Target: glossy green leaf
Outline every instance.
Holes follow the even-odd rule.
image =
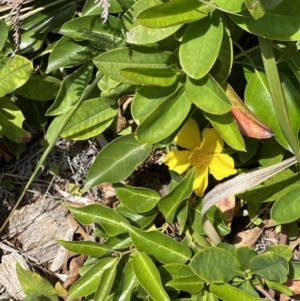
[[[97,15],[91,15],[89,16],[84,16],[77,18],[65,23],[59,30],[59,34],[65,35],[74,40],[79,41],[89,41],[91,45],[98,49],[102,50],[113,49],[118,47],[124,44],[123,35],[122,37],[120,20],[117,17],[109,16],[105,24],[102,19]]]
[[[70,110],[72,106],[78,103],[86,87],[90,81],[92,76],[93,66],[92,62],[88,62],[82,66],[64,79],[55,101],[48,110],[47,113],[48,116],[53,116],[62,114]]]
[[[300,280],[300,263],[297,261],[290,261],[289,264],[289,277],[287,278],[295,280]]]
[[[23,292],[28,296],[34,295],[38,296],[42,296],[42,295],[48,298],[48,300],[54,301],[58,301],[59,300],[53,287],[49,282],[38,274],[27,270],[23,269],[19,263],[17,263],[16,267],[16,271],[18,279],[20,282]]]
[[[156,231],[152,231],[146,232],[134,227],[122,223],[123,227],[128,231],[136,248],[141,252],[145,252],[153,259],[163,263],[184,263],[191,257],[191,252],[189,248],[181,243],[176,241],[164,234],[160,232]]]
[[[238,266],[233,255],[228,251],[222,248],[216,247],[212,247],[199,252],[191,259],[190,266],[195,273],[201,278],[211,283],[219,283],[228,282],[235,277],[244,275],[242,271]]]
[[[230,0],[232,1],[224,0],[214,0],[215,4],[222,9],[232,13],[237,13],[241,11],[246,8],[245,7],[244,0]]]
[[[170,287],[193,294],[199,293],[200,291],[204,286],[204,281],[202,280],[197,276],[190,276],[188,277],[183,277],[175,279],[172,280],[167,283],[166,282],[166,286]]]
[[[16,143],[28,143],[31,139],[31,133],[26,131],[22,128],[22,126],[24,119],[23,113],[21,111],[10,99],[6,97],[2,97],[1,99],[0,97],[0,111],[5,117],[3,124],[4,124],[5,128],[5,136],[10,140]]]
[[[221,85],[225,83],[231,72],[233,61],[233,55],[232,36],[231,32],[227,23],[228,23],[226,19],[222,16],[222,21],[224,25],[224,30],[221,44],[219,53],[217,58],[213,66],[210,70],[210,72],[209,72],[216,81]],[[231,2],[227,1],[225,2],[229,3]]]
[[[266,284],[268,287],[269,288],[277,291],[287,296],[292,296],[293,294],[292,290],[289,289],[286,285],[278,283],[279,282],[271,281],[266,279]]]
[[[216,115],[221,115],[229,112],[232,107],[230,102],[222,88],[218,84],[210,75],[207,75],[202,78],[197,80],[188,77],[185,85],[185,89],[187,97],[199,108],[205,112]]]
[[[257,301],[261,300],[262,301],[266,299],[264,298],[258,298],[251,295],[242,290],[230,285],[226,283],[220,284],[215,284],[211,283],[209,288],[211,292],[219,298],[225,301],[239,300],[240,301]]]
[[[117,113],[118,109],[118,105],[113,105],[111,101],[106,99],[98,98],[94,98],[86,101],[81,104],[70,121],[69,121],[61,135],[64,138],[74,140],[84,140],[101,134],[104,130],[108,128],[113,121]]]
[[[110,237],[105,241],[105,246],[110,249],[115,250],[122,250],[128,248],[132,245],[132,242],[130,237],[128,233],[124,233],[119,235]]]
[[[293,0],[286,0],[281,2],[278,6],[268,13],[263,17],[257,20],[254,19],[247,10],[242,11],[240,16],[229,14],[228,16],[239,26],[243,29],[253,34],[273,40],[295,41],[300,39],[300,12],[298,8],[298,3]],[[253,1],[257,3],[259,2]]]
[[[90,45],[89,41],[75,41],[69,38],[70,37],[63,36],[55,45],[49,57],[47,69],[46,73],[50,73],[52,71],[56,69],[63,68],[69,68],[77,66],[87,62],[103,52],[99,50]]]
[[[165,28],[150,28],[140,25],[135,18],[142,11],[150,7],[163,3],[163,0],[139,0],[122,16],[121,20],[123,28],[123,32],[127,43],[131,44],[142,45],[153,43],[162,40],[171,35],[175,33],[182,25],[178,25]]]
[[[94,60],[95,65],[102,73],[115,80],[121,83],[127,83],[132,84],[133,82],[125,79],[120,73],[119,70],[126,68],[159,68],[168,66],[173,64],[177,62],[177,60],[172,52],[165,51],[157,49],[150,47],[129,47],[125,48],[115,49],[100,55]]]
[[[182,0],[176,0],[168,2],[162,4],[151,7],[141,12],[136,18],[138,22],[142,25],[146,27],[153,28],[161,28],[192,22],[204,18],[207,14],[207,5],[204,4],[196,0],[191,0],[187,3],[186,1]]]
[[[0,97],[4,96],[12,92],[16,89],[20,87],[25,84],[30,77],[33,71],[33,64],[26,58],[21,56],[15,55],[12,59],[8,60],[5,64],[0,70],[0,79],[1,83],[0,88]]]
[[[49,76],[46,75],[42,76],[36,75],[32,75],[24,85],[19,88],[15,90],[15,94],[23,96],[25,98],[42,101],[51,100],[55,98],[58,91],[60,87],[61,82],[59,79]]]
[[[9,28],[3,20],[0,20],[0,50],[2,50],[7,40],[9,29]]]
[[[152,111],[177,91],[179,83],[177,82],[172,85],[168,87],[162,87],[156,86],[156,87],[144,85],[139,88],[134,96],[131,106],[131,112],[135,120],[136,121],[141,120],[151,113]]]
[[[22,32],[20,49],[22,53],[23,54],[27,54],[35,52],[41,49],[44,44],[46,36],[46,33],[39,33],[32,31],[25,31],[23,34]]]
[[[45,5],[44,9],[38,11],[33,14],[25,19],[21,24],[21,28],[27,31],[33,31],[41,33],[51,32],[54,29],[59,27],[66,22],[72,19],[75,13],[76,7],[76,1],[69,1],[63,2],[53,3],[53,5],[47,5],[49,0],[38,1],[36,8],[41,8]]]
[[[247,8],[251,15],[255,20],[259,19],[266,15],[267,13],[271,11],[283,1],[284,0],[273,0],[275,1],[261,0],[257,1],[253,0],[245,0],[245,5],[246,3]]]
[[[235,256],[237,264],[244,270],[248,270],[249,268],[249,264],[250,260],[256,256],[257,256],[257,254],[254,250],[247,246],[243,246],[235,250]]]
[[[99,284],[95,293],[94,300],[106,300],[106,299],[108,296],[114,283],[115,278],[116,274],[116,268],[115,266],[113,267],[104,271]]]
[[[66,249],[75,253],[82,254],[99,257],[103,256],[108,250],[107,246],[106,245],[90,241],[78,241],[80,242],[74,241],[65,241],[57,239],[59,240],[55,240]]]
[[[147,116],[143,120],[138,127],[135,133],[138,140],[145,143],[156,143],[161,141],[166,138],[174,132],[182,123],[185,119],[189,112],[191,105],[191,103],[187,97],[185,92],[181,90],[176,95],[172,95],[159,105]]]
[[[100,151],[89,171],[85,182],[84,191],[99,184],[109,182],[115,183],[123,180],[133,172],[137,165],[144,161],[150,153],[152,146],[139,143],[135,138],[133,134],[121,137],[114,140]],[[116,169],[119,172],[116,174]]]
[[[80,223],[87,225],[93,223],[99,223],[108,235],[113,236],[122,233],[126,232],[123,226],[120,225],[121,222],[127,224],[129,223],[125,218],[112,209],[104,206],[100,204],[92,204],[81,208],[64,205]]]
[[[283,195],[276,201],[271,210],[271,217],[276,223],[283,224],[289,223],[298,220],[300,217],[299,211],[300,209],[299,197],[300,186],[298,185]]]
[[[122,205],[119,205],[115,210],[129,221],[131,225],[138,227],[142,229],[149,225],[149,224],[153,222],[153,221],[157,215],[158,210],[155,208],[148,212],[142,213],[137,213]]]
[[[272,252],[265,252],[267,253],[260,254],[251,259],[249,263],[249,267],[252,273],[260,276],[264,278],[269,280],[274,281],[281,283],[285,282],[287,280],[288,268],[288,261],[283,257]]]
[[[95,15],[100,16],[103,11],[103,7],[100,5],[95,5],[95,2],[92,0],[87,0],[82,11],[82,15]],[[107,1],[109,4],[108,11],[111,13],[119,13],[123,11],[122,7],[120,5],[117,1],[113,0],[107,0]]]
[[[179,56],[182,67],[188,76],[194,79],[200,79],[206,75],[212,67],[216,60],[221,46],[223,33],[223,24],[219,13],[216,10],[212,15],[190,24],[185,31],[179,51]]]
[[[133,289],[137,287],[138,285],[138,281],[133,269],[133,261],[129,261],[123,270],[121,279],[118,288],[117,288],[113,297],[113,301],[130,301],[133,291]]]
[[[244,140],[230,112],[223,115],[215,115],[203,112],[204,117],[209,120],[214,128],[218,131],[225,142],[231,147],[236,150],[241,151],[245,151],[245,145]]]
[[[160,198],[159,194],[154,190],[141,187],[135,187],[127,186],[120,183],[114,185],[114,189],[118,197],[122,203],[124,205],[130,209],[135,212],[141,213],[149,211],[155,207],[158,202]]]
[[[100,260],[93,266],[78,280],[72,285],[69,291],[68,301],[69,300],[73,300],[76,298],[86,296],[96,291],[104,272],[108,269],[114,268],[117,263],[117,258],[113,258],[109,257],[111,258],[104,258]]]
[[[248,107],[256,116],[272,130],[275,135],[276,140],[286,149],[290,149],[290,148],[283,134],[281,129],[277,118],[274,118],[276,115],[272,102],[271,96],[269,92],[268,87],[266,76],[262,73],[255,73],[250,79],[246,87],[245,94],[245,102]]]
[[[148,257],[146,253],[142,252],[136,256],[133,260],[133,269],[138,281],[150,296],[152,298],[156,301],[171,301],[164,289],[162,285],[159,273],[155,265],[152,260]]]
[[[192,193],[193,191],[193,184],[195,176],[195,169],[192,169],[192,170],[187,177],[182,180],[172,191],[165,196],[159,201],[158,206],[161,212],[162,212],[168,223],[172,223],[175,217],[176,212],[181,202],[188,198]]]
[[[137,84],[141,84],[147,85],[167,87],[173,85],[176,80],[177,71],[175,70],[175,66],[169,66],[171,67],[159,68],[137,68],[139,67],[131,68],[125,68],[120,70],[120,74],[125,78]]]

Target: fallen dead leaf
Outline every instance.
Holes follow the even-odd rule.
[[[63,285],[64,288],[67,289],[79,278],[78,268],[80,268],[83,264],[85,260],[85,256],[84,255],[80,255],[72,258],[71,259],[69,267],[69,273],[67,278]]]
[[[230,226],[234,215],[236,202],[235,196],[230,196],[216,203],[216,205],[219,209],[221,213],[222,218],[227,226]]]
[[[293,293],[297,295],[298,294],[300,294],[300,280],[293,280],[289,279],[285,284],[290,290],[292,290]]]
[[[254,245],[261,235],[264,228],[264,224],[249,230],[243,231],[235,235],[232,241],[232,244],[237,248],[244,246],[248,246],[250,247],[254,246]]]

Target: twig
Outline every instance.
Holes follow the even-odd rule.
[[[256,290],[257,290],[261,293],[267,298],[268,298],[269,301],[276,301],[268,292],[258,285],[255,286]]]

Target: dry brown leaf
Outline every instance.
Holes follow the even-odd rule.
[[[300,280],[290,280],[290,279],[284,284],[295,294],[300,294]]]
[[[69,215],[67,219],[68,222],[71,227],[77,227],[76,233],[77,233],[81,234],[85,241],[86,240],[90,240],[90,236],[81,226],[74,218],[73,216]]]
[[[83,264],[85,260],[85,256],[83,255],[78,255],[80,256],[73,257],[70,262],[69,272],[68,277],[62,286],[66,289],[68,289],[79,277],[78,268],[80,268]]]
[[[103,197],[106,199],[108,199],[116,196],[116,194],[112,184],[110,183],[102,183],[97,186],[102,193]]]
[[[289,242],[289,245],[292,250],[293,250],[299,245],[300,241],[300,236],[299,233],[297,239]]]
[[[232,239],[232,244],[237,248],[244,246],[247,246],[252,247],[256,242],[259,238],[262,233],[264,226],[265,225],[260,225],[262,226],[256,227],[254,228],[249,230],[243,231],[234,236],[233,241]]]
[[[230,226],[234,215],[236,200],[235,196],[230,196],[218,202],[216,205],[219,209],[221,213],[222,218],[227,226]]]

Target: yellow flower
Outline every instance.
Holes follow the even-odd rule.
[[[234,160],[228,155],[221,153],[224,145],[224,143],[219,133],[214,129],[204,129],[202,132],[202,139],[201,141],[198,125],[194,119],[189,119],[175,138],[176,144],[188,150],[175,150],[168,153],[164,159],[164,163],[168,166],[170,170],[173,170],[180,174],[186,173],[193,165],[196,173],[193,185],[194,192],[197,196],[202,197],[208,184],[208,175],[209,171],[218,181],[228,176],[236,173],[237,171],[234,167]]]

